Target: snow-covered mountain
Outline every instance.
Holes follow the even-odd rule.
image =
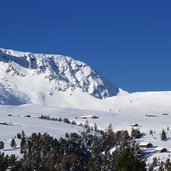
[[[108,97],[118,95],[119,89],[114,86],[108,81],[107,81],[98,74],[91,68],[86,64],[70,57],[60,55],[44,54],[35,54],[27,52],[20,52],[12,50],[0,49],[0,104],[6,104],[13,105],[30,103],[39,104],[45,104],[49,103],[56,104],[58,100],[64,96],[68,96],[66,98],[75,94],[84,94],[91,95],[97,98],[102,99]]]

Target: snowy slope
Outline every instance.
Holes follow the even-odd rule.
[[[155,129],[156,132],[161,132],[162,129],[166,129],[167,126],[171,126],[171,104],[170,106],[171,98],[171,92],[148,92],[144,93],[136,93],[124,95],[113,97],[107,99],[99,100],[94,98],[92,99],[88,98],[84,99],[88,102],[82,101],[78,106],[76,103],[71,107],[48,106],[42,105],[34,105],[8,106],[0,106],[0,122],[14,122],[13,117],[8,117],[9,113],[15,116],[21,116],[14,119],[16,123],[20,125],[21,124],[20,128],[21,130],[25,128],[25,122],[22,117],[28,114],[34,117],[40,116],[41,114],[48,115],[52,117],[60,117],[64,118],[66,117],[79,123],[82,122],[84,125],[85,121],[81,116],[86,115],[95,115],[99,117],[98,119],[88,119],[90,124],[92,125],[96,123],[100,129],[106,129],[111,122],[113,126],[114,131],[124,129],[131,131],[131,124],[137,123],[141,126],[140,130],[148,134],[151,129]],[[32,127],[32,125],[27,125],[32,131],[36,131],[36,128]],[[148,117],[145,115],[155,115],[155,117]],[[163,113],[168,113],[168,116],[164,116]],[[31,118],[27,118],[24,120],[28,120]]]
[[[99,129],[106,129],[111,122],[114,131],[121,130],[127,130],[130,132],[132,128],[130,125],[137,123],[140,125],[140,131],[145,133],[147,135],[139,141],[151,142],[155,146],[162,146],[166,147],[171,151],[171,106],[170,107],[171,97],[171,92],[145,92],[141,93],[123,94],[119,96],[109,98],[101,100],[94,98],[87,98],[78,105],[73,103],[72,108],[66,107],[62,108],[58,106],[34,105],[33,104],[27,105],[14,106],[0,105],[0,123],[9,123],[9,125],[0,125],[0,139],[7,143],[5,149],[9,148],[9,143],[12,137],[14,137],[18,132],[25,131],[27,135],[31,135],[32,132],[46,132],[53,136],[58,137],[64,136],[66,132],[75,132],[79,133],[84,130],[83,128],[78,126],[70,125],[63,123],[45,120],[41,120],[36,117],[43,115],[48,115],[52,117],[59,118],[59,117],[63,118],[67,117],[72,121],[85,124],[86,120],[81,118],[81,116],[88,115],[94,115],[98,117],[98,119],[94,119],[88,118],[89,124],[93,126],[95,122]],[[160,136],[162,129],[166,129],[170,126],[170,130],[167,131],[168,140],[164,142],[160,140]],[[152,137],[149,133],[151,129],[155,133]],[[147,117],[146,114],[150,115],[155,115],[155,117]],[[31,118],[23,117],[27,115],[31,115]],[[163,156],[168,157],[170,151]],[[168,113],[168,115],[164,117],[163,113]],[[152,153],[152,155],[149,159],[150,161],[154,154]],[[155,147],[151,150],[155,151]]]
[[[7,154],[14,154],[20,155],[19,150],[13,150],[10,146],[11,137],[15,137],[17,133],[22,132],[20,131],[24,130],[27,136],[31,135],[34,132],[48,133],[53,136],[58,138],[65,135],[65,133],[75,132],[80,133],[83,131],[85,131],[83,127],[73,125],[62,122],[58,122],[38,119],[39,116],[44,115],[48,115],[51,117],[60,118],[69,118],[70,121],[75,121],[84,125],[87,119],[81,119],[81,116],[90,115],[94,115],[98,117],[97,119],[88,118],[88,123],[92,126],[96,123],[98,128],[102,129],[106,129],[111,122],[114,131],[121,130],[128,130],[130,133],[132,128],[131,125],[136,123],[140,125],[139,130],[147,135],[136,141],[145,142],[151,142],[154,146],[153,148],[144,150],[145,153],[149,154],[149,158],[147,155],[147,163],[151,163],[154,157],[161,158],[159,159],[165,161],[165,159],[171,156],[171,104],[170,106],[171,98],[171,92],[145,92],[143,93],[134,93],[130,94],[124,93],[115,97],[100,100],[91,96],[83,96],[84,100],[81,99],[81,95],[75,99],[80,99],[79,101],[72,102],[72,106],[67,105],[62,108],[58,106],[51,106],[34,104],[26,105],[14,106],[0,105],[0,123],[7,123],[8,125],[0,124],[0,141],[4,141],[5,147],[3,151]],[[154,152],[157,147],[166,147],[168,150],[168,152],[162,154]],[[161,141],[160,136],[163,128],[166,132],[168,139],[167,141]],[[153,136],[149,134],[150,130],[154,131]],[[147,113],[149,115],[153,115],[156,117],[147,117]],[[31,115],[31,118],[23,117],[27,115]],[[169,115],[163,115],[163,113],[167,113]],[[169,130],[166,129],[169,127]],[[19,141],[17,144],[19,145]]]
[[[84,63],[69,57],[58,55],[35,54],[27,52],[21,52],[10,50],[0,49],[0,100],[0,104],[4,104],[13,105],[30,103],[39,104],[49,104],[49,100],[55,105],[65,96],[64,103],[68,97],[71,102],[71,98],[69,96],[76,94],[83,94],[92,95],[97,98],[101,99],[112,96],[117,95],[119,89],[115,87],[109,82],[104,79],[86,64]],[[74,101],[77,98],[73,97]]]

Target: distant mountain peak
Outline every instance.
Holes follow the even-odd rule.
[[[27,84],[35,81],[37,88],[39,88],[39,91],[45,91],[43,86],[47,85],[46,86],[47,91],[50,91],[51,95],[55,93],[55,91],[62,91],[64,92],[69,89],[69,90],[73,91],[76,89],[81,89],[82,91],[94,96],[95,97],[101,99],[112,96],[117,95],[119,89],[114,86],[108,81],[107,81],[98,74],[91,68],[85,63],[66,56],[49,54],[35,54],[28,52],[21,52],[12,50],[0,49],[0,65],[1,69],[0,76],[1,80],[0,84],[2,89],[4,86],[5,92],[10,92],[14,93],[15,91],[25,95],[29,100],[26,90],[19,85],[25,82]],[[25,86],[29,89],[34,89],[34,85]],[[42,84],[37,85],[36,81],[39,80]],[[6,83],[2,80],[7,79]],[[5,84],[9,84],[6,88]],[[12,84],[14,87],[10,86]],[[17,90],[14,88],[17,87]],[[8,88],[10,87],[10,91]]]

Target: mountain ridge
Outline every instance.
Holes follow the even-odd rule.
[[[112,83],[106,80],[97,73],[90,67],[86,63],[76,60],[73,58],[66,56],[51,54],[36,54],[28,52],[22,52],[0,48],[0,65],[1,69],[0,76],[1,81],[0,84],[0,91],[4,93],[1,94],[1,101],[0,104],[8,104],[8,102],[3,102],[3,99],[9,96],[13,96],[14,98],[18,96],[21,102],[25,103],[35,101],[28,97],[28,92],[25,92],[31,89],[39,89],[42,90],[38,92],[34,91],[31,93],[41,93],[48,94],[52,96],[57,92],[62,91],[64,92],[70,90],[70,95],[75,89],[79,89],[83,92],[86,92],[91,95],[97,98],[102,99],[113,96],[117,95],[119,93],[119,89],[115,87]],[[24,90],[24,82],[27,84],[32,83],[29,88],[28,84]],[[38,84],[36,88],[32,84]],[[39,80],[39,84],[35,82]],[[20,83],[23,87],[19,86]],[[49,93],[45,92],[45,88],[47,92]],[[46,98],[46,95],[43,97]],[[42,85],[45,84],[46,86]]]

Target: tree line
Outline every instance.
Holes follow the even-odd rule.
[[[87,131],[80,134],[74,133],[66,133],[65,138],[61,138],[57,139],[51,136],[46,133],[43,134],[39,133],[34,133],[27,138],[24,132],[17,134],[17,138],[21,139],[20,144],[20,151],[22,155],[20,158],[14,155],[9,156],[4,154],[5,153],[0,153],[0,167],[2,171],[7,169],[13,171],[145,171],[146,169],[145,161],[143,157],[142,153],[139,147],[131,137],[128,132],[124,130],[118,131],[114,134],[111,123],[106,131],[95,132],[91,132]],[[16,147],[16,143],[12,140],[12,144]]]

